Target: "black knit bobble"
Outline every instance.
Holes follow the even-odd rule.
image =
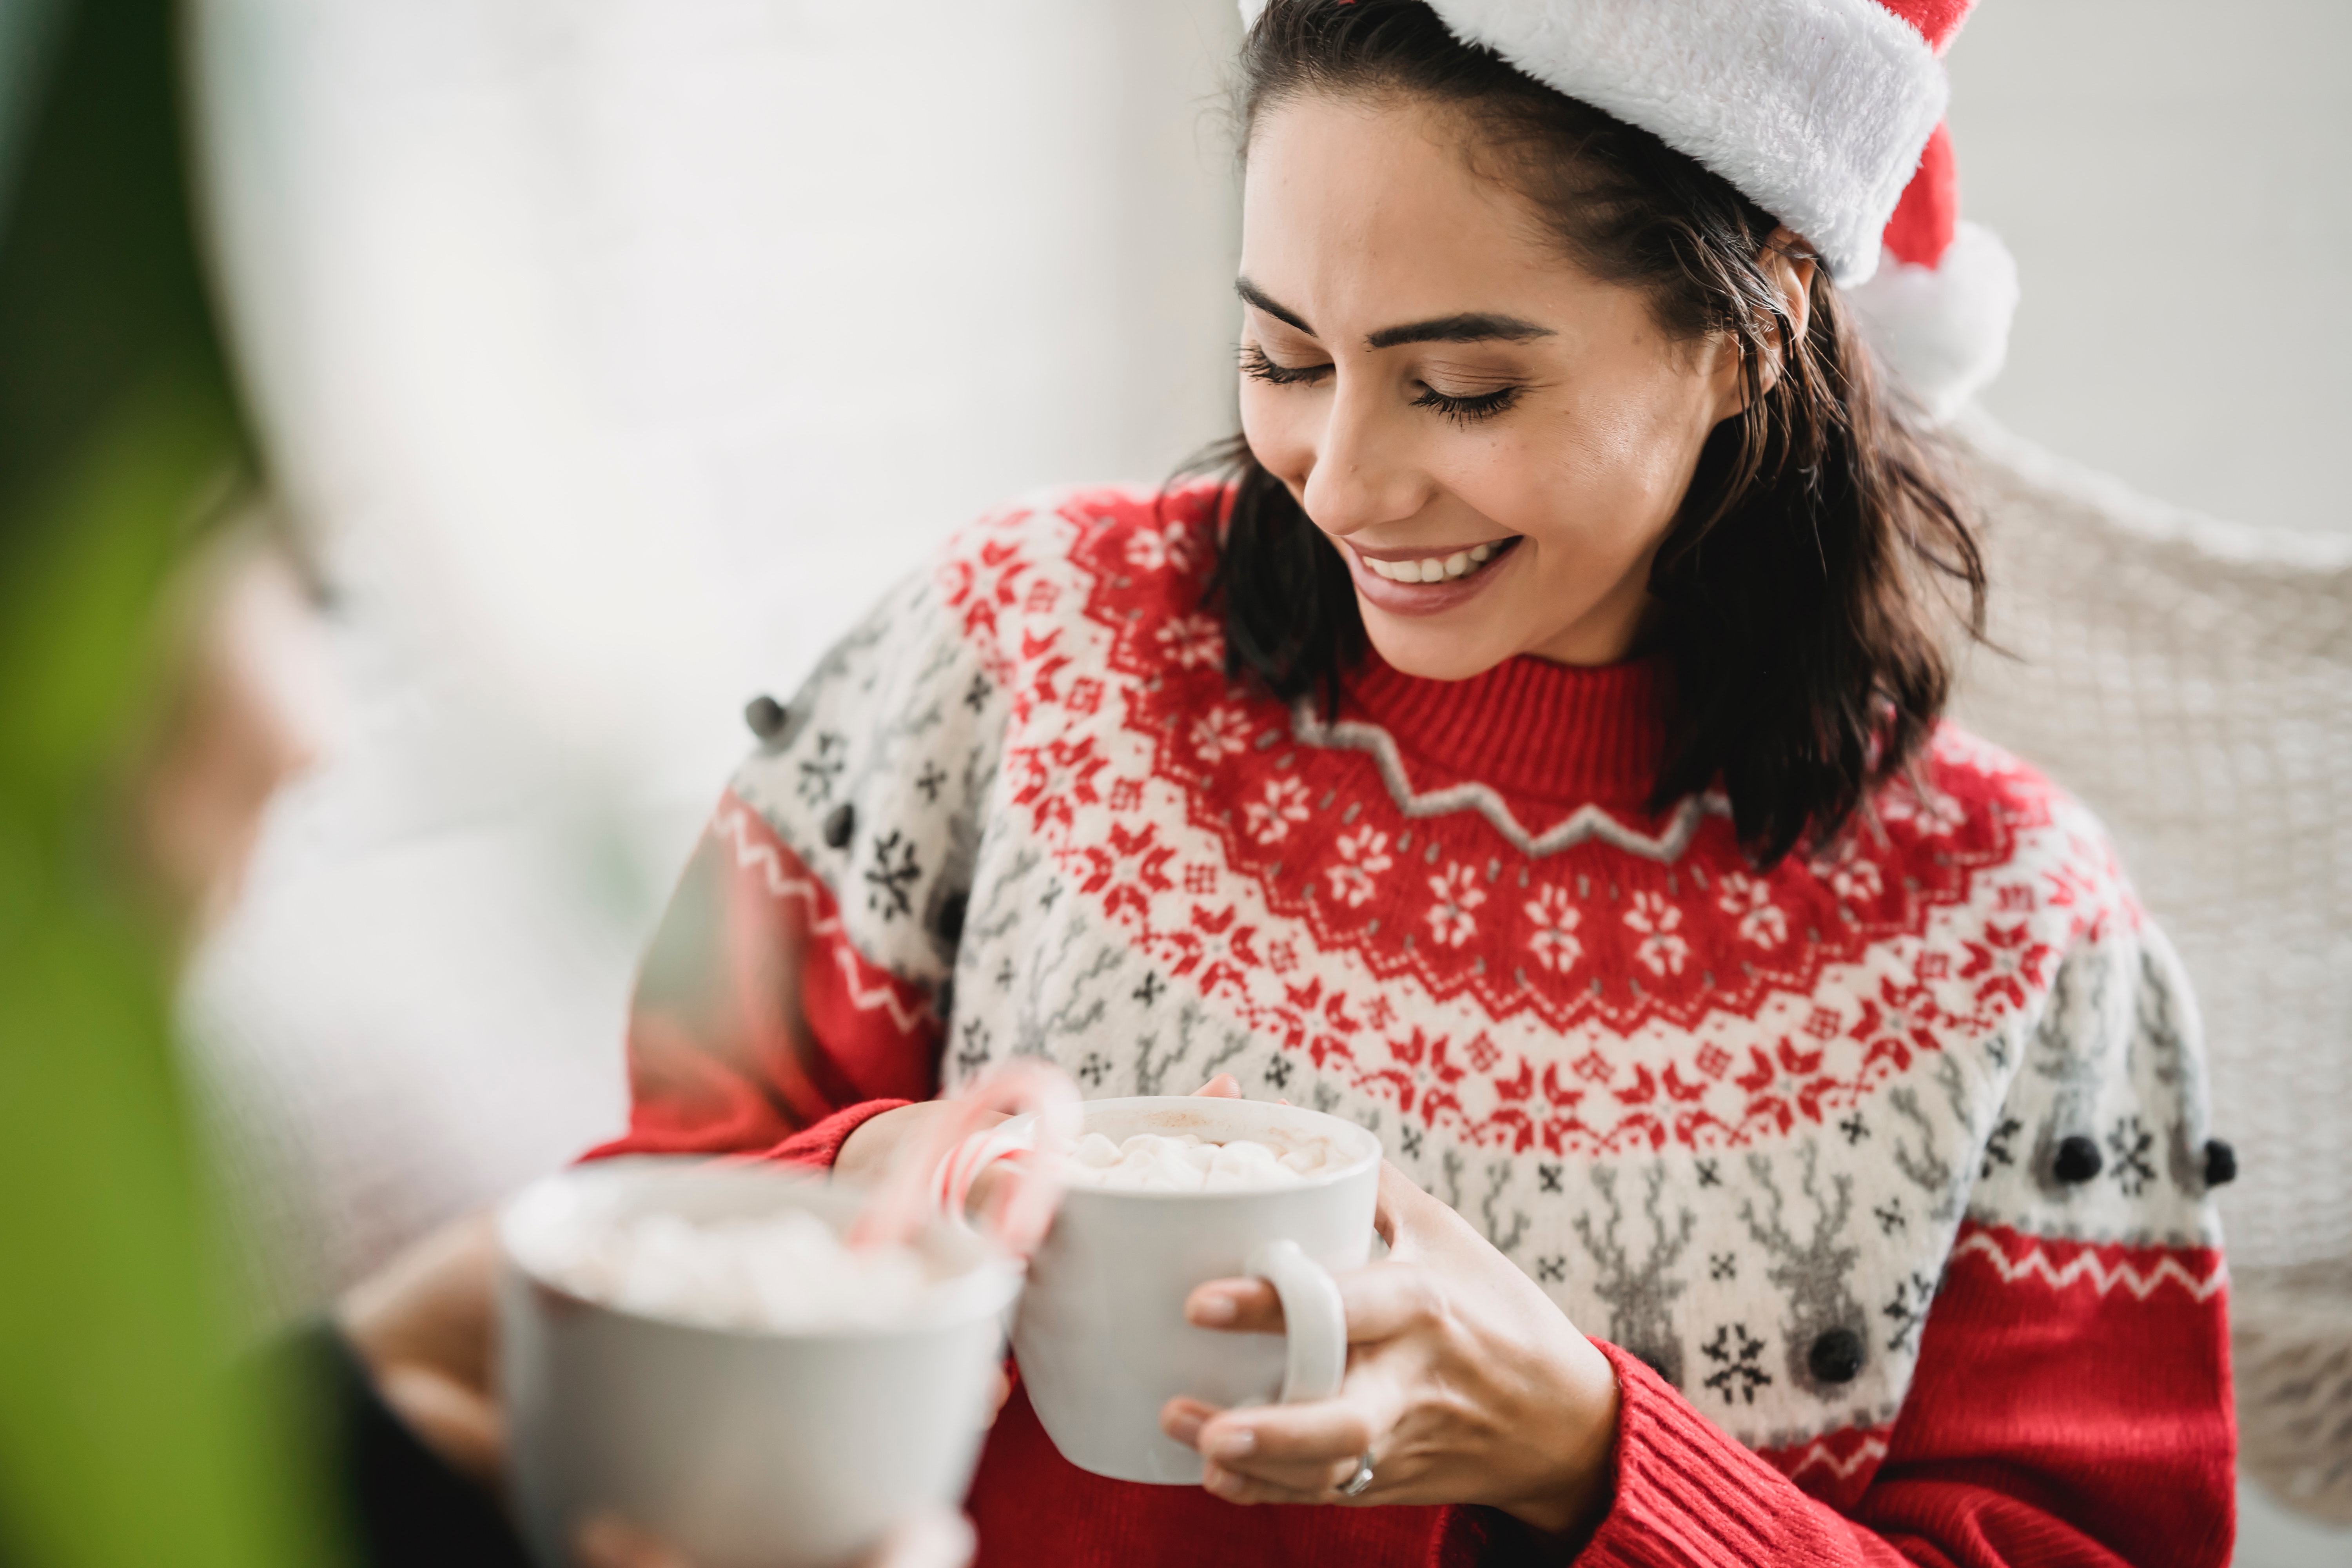
[[[845,849],[854,838],[856,831],[856,813],[853,804],[845,802],[828,815],[823,823],[822,831],[824,843],[833,850]]]
[[[2228,1184],[2237,1176],[2237,1161],[2232,1144],[2214,1138],[2205,1143],[2205,1184],[2209,1189]]]
[[[2073,1184],[2089,1182],[2099,1174],[2103,1167],[2103,1159],[2095,1140],[2084,1134],[2074,1134],[2063,1138],[2057,1146],[2052,1172],[2059,1182]]]
[[[745,721],[755,736],[763,741],[774,740],[784,730],[789,719],[789,710],[772,696],[763,694],[754,698],[748,703],[744,711]]]
[[[1859,1335],[1850,1329],[1841,1327],[1825,1331],[1813,1342],[1808,1352],[1808,1365],[1814,1377],[1823,1383],[1840,1384],[1852,1381],[1860,1372],[1864,1360],[1864,1347]]]

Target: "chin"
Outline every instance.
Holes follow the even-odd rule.
[[[1370,644],[1384,661],[1401,673],[1430,680],[1458,681],[1482,675],[1506,661],[1517,650],[1509,640],[1496,637],[1489,627],[1470,627],[1450,630],[1424,624],[1416,626],[1400,625],[1401,617],[1386,615],[1359,601]]]

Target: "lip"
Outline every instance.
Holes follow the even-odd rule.
[[[1480,595],[1498,574],[1508,569],[1518,550],[1514,546],[1474,574],[1433,584],[1404,584],[1379,575],[1365,563],[1368,558],[1394,563],[1444,557],[1466,547],[1462,545],[1410,549],[1363,551],[1343,541],[1343,553],[1359,595],[1370,604],[1388,613],[1403,616],[1432,616],[1450,611]],[[1511,535],[1507,542],[1513,546],[1524,536]]]

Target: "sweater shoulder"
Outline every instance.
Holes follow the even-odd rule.
[[[1977,844],[1999,847],[1979,870],[2003,883],[2008,913],[2040,915],[2037,924],[2070,928],[2067,947],[2115,922],[2137,927],[2143,915],[2112,835],[2091,809],[2032,764],[1948,720],[1937,726],[1916,769],[1882,789],[1871,804],[1875,826],[1900,826],[1913,856],[1942,854],[1946,834],[1953,832]]]

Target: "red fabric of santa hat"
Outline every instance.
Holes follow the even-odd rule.
[[[1942,120],[1949,90],[1940,58],[1974,0],[1429,0],[1455,37],[1486,47],[1539,81],[1644,130],[1726,178],[1813,247],[1853,304],[1883,363],[1931,419],[1946,419],[1999,371],[2018,293],[2014,262],[1989,230],[1958,221],[1955,165]],[[1255,21],[1268,0],[1239,0],[1244,25]]]

